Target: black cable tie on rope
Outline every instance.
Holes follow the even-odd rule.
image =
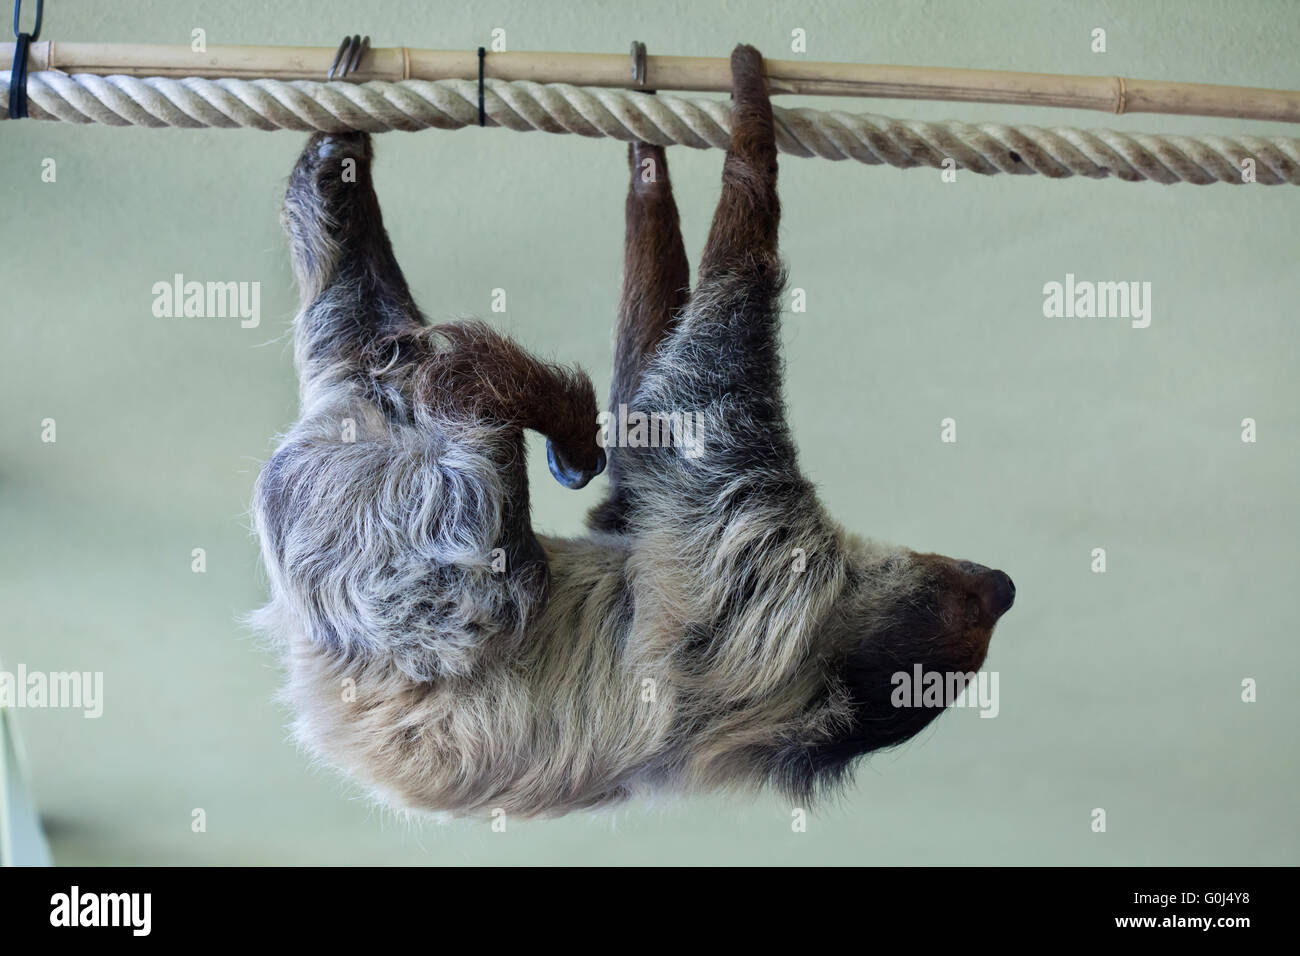
[[[485,110],[484,85],[485,65],[486,49],[481,46],[477,48],[478,64],[478,108],[479,126],[484,128],[486,119]]]
[[[9,88],[8,115],[10,119],[28,118],[27,87],[28,65],[30,44],[39,38],[43,16],[43,0],[37,0],[37,8],[35,25],[31,34],[20,32],[20,22],[21,0],[15,0],[14,9],[13,29],[16,39],[11,69]]]

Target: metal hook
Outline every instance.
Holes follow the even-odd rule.
[[[37,0],[37,8],[35,26],[30,34],[20,31],[21,0],[15,0],[14,7],[13,29],[16,39],[11,66],[8,105],[8,115],[10,119],[26,118],[28,114],[27,93],[27,84],[30,44],[38,39],[43,19],[43,0]]]
[[[335,57],[327,75],[328,81],[336,78],[341,79],[358,69],[364,54],[369,50],[370,42],[370,36],[353,35],[344,38],[337,51]]]
[[[633,41],[631,46],[632,76],[634,85],[643,92],[654,95],[655,91],[643,88],[647,78],[647,53],[645,44],[640,41]]]
[[[38,40],[41,29],[43,17],[43,0],[37,0],[37,9],[35,26],[29,35],[29,39],[33,42]],[[20,30],[20,15],[22,0],[15,0],[14,8],[13,31],[16,38],[21,38],[22,34]]]
[[[646,48],[644,43],[640,41],[633,41],[631,45],[632,76],[634,84],[639,87],[643,86],[645,81],[646,59]]]
[[[640,41],[633,41],[631,48],[632,71],[634,84],[643,92],[654,95],[656,91],[652,89],[644,89],[647,78],[647,53],[645,44]]]

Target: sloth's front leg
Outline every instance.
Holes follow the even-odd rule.
[[[371,172],[374,148],[366,133],[316,134],[310,138],[291,175],[283,215],[303,301],[295,332],[301,372],[308,390],[318,392],[329,385],[370,378],[378,395],[389,387],[421,409],[419,415],[536,430],[548,437],[548,463],[557,480],[569,487],[580,487],[605,468],[605,456],[595,443],[597,416],[594,394],[587,376],[543,362],[479,322],[429,327],[417,309],[386,234]]]
[[[315,295],[342,281],[360,283],[368,296],[380,295],[405,308],[407,320],[418,323],[418,314],[386,233],[372,177],[373,146],[370,135],[362,132],[340,133],[315,133],[310,137],[291,174],[281,218],[290,241],[290,248],[305,304]]]
[[[777,156],[773,115],[763,72],[763,58],[753,46],[739,45],[730,56],[733,76],[731,145],[724,160],[722,197],[717,207],[700,266],[700,282],[731,272],[752,276],[778,271],[777,242],[780,208],[777,193]]]

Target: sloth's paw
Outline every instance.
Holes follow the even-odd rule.
[[[633,194],[640,196],[663,194],[669,191],[667,183],[667,166],[664,147],[642,142],[633,142],[628,144],[628,154]]]
[[[585,468],[578,467],[569,462],[569,457],[548,437],[547,442],[547,459],[549,468],[552,474],[561,485],[571,489],[579,489],[588,484],[590,480],[604,471],[607,461],[605,451],[597,446],[595,450],[594,463]]]
[[[352,159],[360,163],[368,163],[373,156],[373,152],[370,134],[363,132],[343,132],[339,133],[317,132],[310,137],[301,157],[300,166],[307,170],[341,167],[345,159]]]
[[[333,133],[317,132],[310,137],[290,177],[285,199],[285,208],[291,235],[301,232],[304,240],[322,231],[338,238],[351,209],[370,203],[377,205],[369,174],[372,151],[369,134],[361,132]]]

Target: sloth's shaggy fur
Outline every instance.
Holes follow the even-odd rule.
[[[681,790],[773,784],[803,800],[840,780],[858,755],[908,739],[939,711],[892,707],[891,676],[921,663],[927,670],[972,672],[982,664],[993,624],[1011,602],[1007,576],[967,563],[876,544],[843,532],[824,512],[799,468],[784,414],[777,330],[783,276],[777,252],[776,158],[771,114],[757,51],[741,46],[733,55],[733,145],[725,160],[723,194],[692,294],[662,149],[632,146],[625,278],[611,406],[695,415],[703,449],[691,457],[677,447],[611,448],[609,498],[591,514],[591,534],[574,541],[537,536],[530,527],[523,431],[547,435],[557,478],[578,486],[601,468],[594,392],[585,374],[542,363],[480,322],[429,327],[413,302],[385,235],[370,176],[371,146],[365,134],[313,135],[292,176],[283,213],[303,297],[295,331],[302,414],[259,476],[253,508],[272,590],[257,623],[284,643],[299,738],[397,807],[458,813],[552,814],[609,804],[651,787]]]

